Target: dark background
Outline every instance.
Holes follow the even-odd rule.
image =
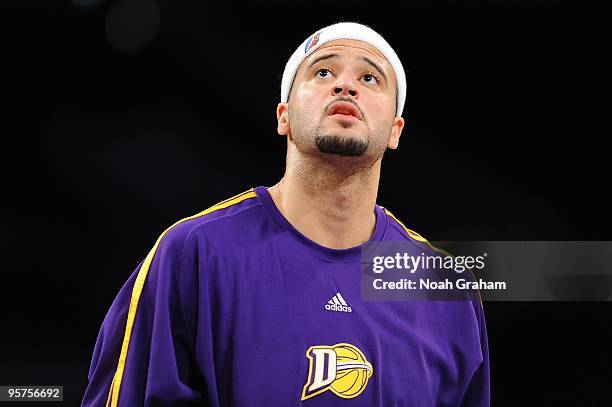
[[[0,385],[64,385],[66,405],[78,405],[85,387],[91,355],[100,324],[116,293],[166,227],[219,201],[256,185],[273,185],[284,173],[285,139],[275,133],[275,113],[283,65],[296,46],[318,28],[344,19],[367,23],[387,37],[408,70],[408,92],[404,114],[407,124],[398,150],[386,154],[378,200],[412,228],[432,240],[612,240],[609,215],[611,107],[610,19],[612,12],[605,2],[534,0],[407,1],[402,4],[374,1],[296,3],[258,0],[228,3],[178,0],[77,0],[71,1],[2,1],[2,121],[2,266],[0,270]],[[610,406],[612,303],[489,303],[485,303],[490,344],[493,406]]]

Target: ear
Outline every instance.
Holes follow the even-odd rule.
[[[277,122],[278,122],[277,127],[277,131],[279,135],[288,135],[290,131],[288,112],[288,103],[279,103],[276,110]]]
[[[391,131],[391,134],[388,145],[388,148],[392,149],[396,149],[398,147],[399,141],[405,122],[402,117],[396,117],[394,120]]]

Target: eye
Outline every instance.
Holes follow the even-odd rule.
[[[374,84],[374,83],[378,84],[379,83],[379,79],[374,75],[370,73],[367,73],[362,76],[363,80],[367,83]]]
[[[330,70],[326,68],[320,68],[315,72],[315,76],[320,78],[324,78],[331,74]]]

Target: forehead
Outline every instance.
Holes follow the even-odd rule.
[[[394,72],[389,62],[377,48],[364,41],[345,39],[338,39],[324,44],[317,49],[302,62],[300,69],[301,70],[308,66],[314,60],[321,55],[328,53],[337,53],[341,55],[344,54],[349,56],[364,57],[369,58],[378,63],[388,76],[394,77]]]
[[[386,59],[382,53],[375,47],[368,43],[363,41],[348,39],[338,39],[326,43],[321,46],[310,55],[307,59],[312,58],[321,53],[332,48],[336,50],[344,50],[348,52],[361,52],[369,54],[370,56],[374,56],[378,59],[386,61]]]

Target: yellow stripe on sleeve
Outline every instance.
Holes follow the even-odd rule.
[[[406,232],[411,238],[420,242],[424,243],[428,246],[433,250],[446,256],[452,256],[451,254],[442,249],[436,247],[431,244],[428,240],[423,237],[418,233],[408,228],[386,208],[384,208],[385,213],[397,222]]]
[[[139,301],[146,278],[154,256],[162,238],[175,226],[188,220],[194,219],[231,206],[248,199],[256,197],[253,187],[251,189],[226,200],[222,201],[195,215],[177,221],[160,235],[153,247],[146,257],[138,273],[132,292],[127,318],[126,327],[116,372],[115,373],[109,392],[109,399],[106,406],[110,400],[110,407],[117,407],[120,390],[128,352],[131,335]]]

